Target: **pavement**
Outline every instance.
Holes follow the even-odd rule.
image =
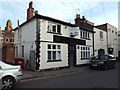
[[[82,65],[82,66],[67,68],[57,69],[53,70],[55,69],[50,70],[40,71],[32,71],[23,69],[23,76],[22,80],[34,78],[43,77],[49,76],[53,76],[61,74],[64,74],[78,72],[82,72],[89,69],[89,65]]]

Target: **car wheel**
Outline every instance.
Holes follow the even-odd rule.
[[[2,89],[4,90],[8,89],[7,90],[12,88],[13,87],[15,82],[13,78],[9,77],[6,77],[2,79]]]
[[[104,70],[108,70],[108,66],[106,64],[104,67]]]

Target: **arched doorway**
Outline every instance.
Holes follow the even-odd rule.
[[[104,49],[100,49],[99,48],[98,53],[99,56],[105,54],[105,50]]]

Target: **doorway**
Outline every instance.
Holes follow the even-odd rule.
[[[68,63],[69,67],[75,67],[76,65],[76,45],[74,44],[68,44]]]
[[[98,56],[104,55],[105,54],[105,50],[103,49],[99,49],[98,52]]]

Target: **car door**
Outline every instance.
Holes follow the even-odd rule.
[[[0,90],[2,89],[2,80],[1,77],[2,79],[3,69],[1,65],[0,64]]]
[[[1,65],[0,66],[0,80],[1,78],[3,73],[3,69]]]

